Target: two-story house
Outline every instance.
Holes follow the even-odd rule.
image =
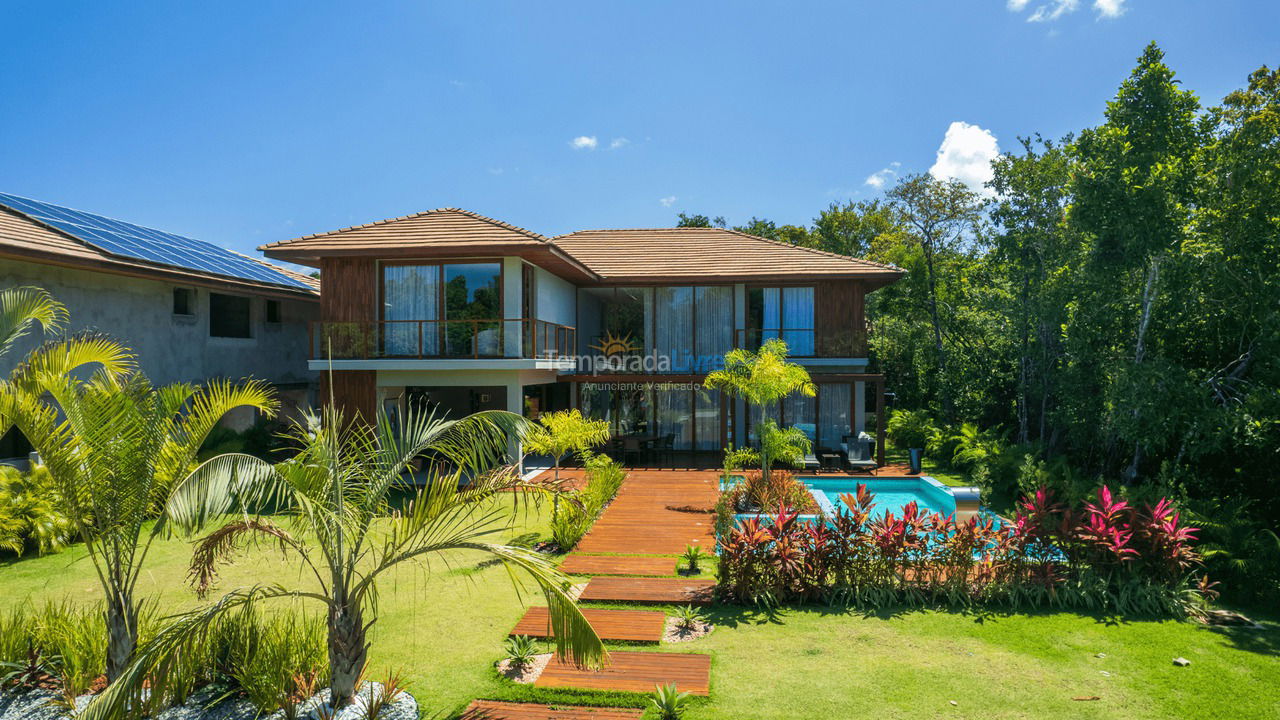
[[[262,246],[268,257],[321,268],[321,318],[311,329],[311,370],[322,371],[322,395],[370,419],[381,409],[393,418],[415,403],[455,414],[498,408],[529,414],[572,406],[609,421],[616,437],[672,459],[750,442],[759,419],[743,406],[701,386],[706,374],[734,347],[757,348],[764,339],[782,337],[795,360],[808,368],[819,389],[815,397],[789,397],[779,410],[779,422],[804,428],[819,451],[830,451],[867,426],[867,407],[880,414],[883,404],[883,376],[867,372],[867,328],[863,311],[865,294],[899,279],[901,269],[785,244],[717,227],[582,231],[551,238],[464,210],[445,208]]]

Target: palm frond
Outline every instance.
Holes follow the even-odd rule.
[[[67,322],[68,315],[65,307],[42,288],[30,286],[20,286],[0,290],[0,357],[8,353],[20,339],[26,336],[32,329],[34,325],[40,325],[42,332],[49,333],[57,331]]]
[[[157,523],[158,529],[170,523],[184,533],[195,532],[213,518],[228,513],[238,506],[245,512],[256,512],[266,507],[274,505],[277,500],[278,483],[272,482],[276,475],[276,467],[259,458],[246,454],[230,453],[217,456],[204,462],[173,486],[163,507],[164,511]]]

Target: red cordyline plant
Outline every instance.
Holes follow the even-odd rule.
[[[1198,592],[1184,583],[1199,558],[1190,545],[1196,528],[1183,527],[1173,505],[1166,498],[1139,511],[1104,486],[1077,514],[1044,488],[1021,501],[1013,522],[998,523],[990,516],[975,516],[960,524],[952,516],[923,512],[915,502],[873,520],[874,495],[861,483],[856,493],[840,495],[841,505],[833,517],[805,522],[794,509],[784,506],[773,516],[745,519],[720,538],[720,586],[730,600],[768,603],[839,598],[864,604],[935,602],[956,605],[995,601],[1012,605],[1053,603],[1125,611],[1114,597],[1132,596],[1135,588],[1147,593],[1145,603],[1128,605],[1141,611],[1178,606],[1167,598]],[[1060,596],[1072,578],[1071,594]]]

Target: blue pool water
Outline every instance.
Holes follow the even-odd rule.
[[[819,505],[827,515],[833,515],[837,509],[846,509],[839,496],[843,494],[856,494],[858,485],[864,483],[875,498],[871,516],[876,519],[889,512],[901,517],[903,507],[914,500],[923,512],[940,514],[947,516],[956,513],[956,503],[950,491],[931,477],[891,478],[837,478],[802,476],[796,478],[809,487]]]

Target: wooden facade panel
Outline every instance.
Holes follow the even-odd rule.
[[[379,319],[376,314],[378,306],[378,280],[373,259],[369,257],[327,257],[322,260],[321,275],[324,286],[321,295],[321,319],[325,321],[373,321]]]
[[[815,285],[814,320],[818,355],[826,357],[862,357],[866,355],[866,343],[864,313],[865,285],[858,281],[837,280],[819,282]]]
[[[331,401],[343,411],[346,421],[354,420],[358,414],[366,422],[373,422],[376,418],[377,409],[376,370],[337,370],[331,372],[327,370],[321,373],[320,393],[322,403],[326,405]]]

